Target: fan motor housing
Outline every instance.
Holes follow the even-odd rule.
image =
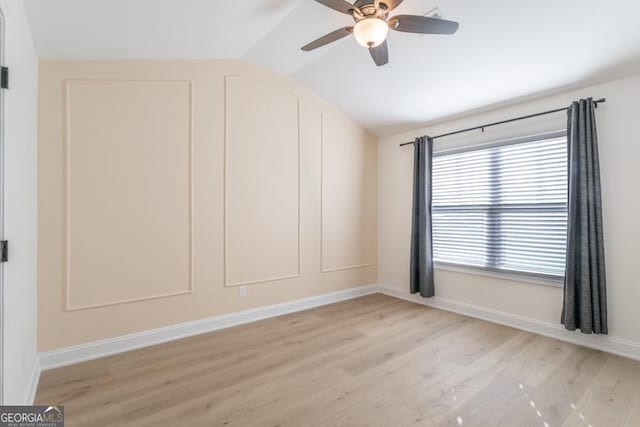
[[[359,9],[363,16],[371,16],[376,14],[377,12],[375,5],[375,0],[357,0],[354,5],[355,7]]]
[[[354,6],[358,8],[362,8],[363,6],[370,5],[374,6],[375,5],[375,1],[373,0],[357,0],[354,5]]]

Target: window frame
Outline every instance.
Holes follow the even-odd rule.
[[[483,276],[494,277],[506,280],[511,280],[557,287],[562,287],[564,283],[564,276],[558,276],[549,274],[497,268],[489,266],[482,266],[444,261],[438,261],[434,259],[434,269],[473,274]],[[458,147],[434,150],[433,156],[434,158],[463,153],[526,143],[529,142],[540,141],[557,138],[567,138],[567,130],[558,130],[549,132],[475,144],[468,144]]]

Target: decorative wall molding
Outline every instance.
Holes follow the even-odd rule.
[[[333,268],[326,268],[321,269],[321,273],[326,273],[342,271],[355,269],[371,267],[372,266],[371,262],[366,264],[362,264],[349,266]]]
[[[272,83],[251,77],[240,75],[226,75],[224,81],[224,160],[223,165],[224,173],[223,194],[224,192],[223,213],[224,217],[223,238],[224,243],[223,250],[223,280],[225,287],[233,287],[268,283],[301,277],[301,172],[300,158],[301,144],[301,102],[299,97],[294,93],[288,89]],[[297,167],[297,187],[298,185],[297,197],[297,273],[293,274],[239,282],[229,283],[229,270],[228,266],[229,252],[228,248],[229,244],[228,216],[228,177],[229,163],[228,159],[229,129],[229,81],[232,79],[240,79],[242,78],[249,79],[280,90],[295,99],[297,104],[297,158],[298,162]]]
[[[69,312],[85,310],[170,297],[192,294],[194,289],[193,279],[194,275],[194,241],[193,234],[194,214],[193,203],[194,199],[193,192],[193,140],[194,130],[193,103],[194,99],[193,92],[193,80],[142,80],[120,79],[65,79],[64,83],[63,110],[63,139],[65,160],[64,167],[64,219],[65,223],[64,236],[63,289],[64,311]],[[70,276],[71,266],[71,175],[70,167],[71,155],[71,108],[70,89],[72,84],[77,82],[106,83],[188,83],[189,91],[189,165],[189,270],[188,289],[179,291],[150,295],[142,297],[124,299],[102,303],[73,306],[71,302],[71,280]]]
[[[610,336],[583,334],[566,330],[562,325],[538,320],[497,310],[439,297],[435,297],[427,299],[411,294],[396,287],[384,285],[378,285],[378,292],[387,295],[423,305],[456,313],[512,327],[518,329],[582,346],[595,349],[640,361],[640,343]]]
[[[326,141],[325,137],[326,133],[325,126],[326,121],[324,113],[320,113],[320,136],[321,148],[320,163],[320,190],[321,194],[320,201],[320,273],[326,273],[337,272],[341,271],[371,267],[373,263],[372,262],[371,248],[367,247],[367,260],[358,264],[329,268],[325,267],[324,254],[324,215],[325,209],[324,205],[325,185],[325,151]]]
[[[137,349],[244,324],[338,302],[376,293],[378,289],[376,285],[369,285],[320,295],[288,302],[266,306],[239,312],[215,316],[205,319],[183,323],[79,345],[46,352],[39,354],[40,367],[43,371]]]

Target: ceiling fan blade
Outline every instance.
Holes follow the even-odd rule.
[[[459,25],[457,22],[423,16],[411,15],[399,15],[389,19],[389,27],[394,30],[403,32],[429,34],[454,34],[458,29]]]
[[[403,0],[378,0],[378,4],[384,4],[386,7],[387,12],[391,11],[395,9],[401,4]]]
[[[388,51],[388,45],[386,39],[383,43],[376,47],[369,48],[370,53],[373,59],[377,66],[381,66],[387,64],[389,60]]]
[[[301,48],[304,51],[310,51],[318,48],[338,40],[345,37],[349,35],[353,32],[353,26],[345,27],[334,31],[308,44]]]
[[[315,0],[318,2],[328,7],[345,14],[351,15],[352,11],[356,9],[354,5],[344,0]]]

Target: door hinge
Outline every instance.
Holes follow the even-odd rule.
[[[0,241],[0,262],[4,263],[8,261],[8,241],[6,240],[2,240],[4,241]]]
[[[4,66],[0,68],[0,87],[3,89],[8,89],[9,87],[9,68]]]

